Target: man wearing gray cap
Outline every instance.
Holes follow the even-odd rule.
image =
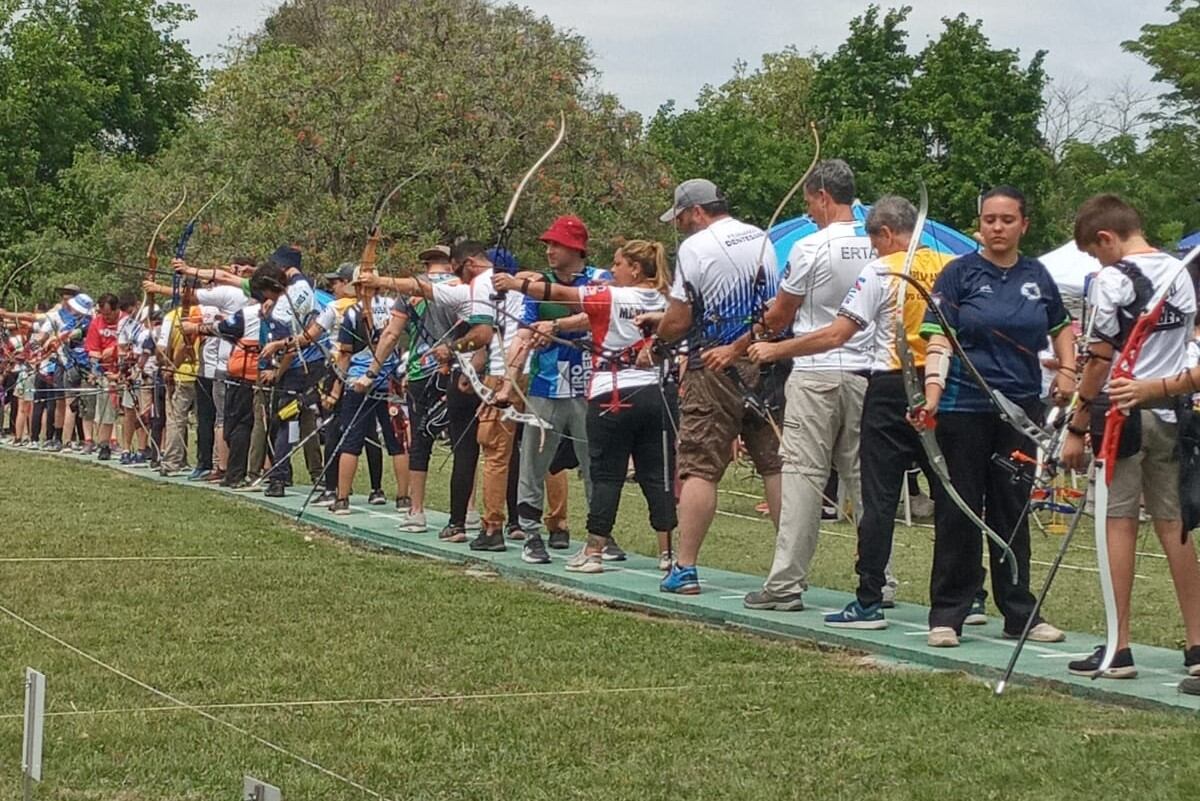
[[[688,339],[690,365],[682,380],[678,437],[678,471],[682,484],[679,501],[680,544],[676,561],[659,587],[665,592],[696,595],[700,590],[696,566],[700,547],[715,514],[717,486],[729,464],[734,442],[740,437],[764,482],[772,520],[778,523],[781,466],[776,435],[768,420],[747,408],[745,390],[757,390],[761,372],[745,356],[751,324],[778,288],[778,269],[773,247],[764,246],[765,231],[730,217],[727,201],[712,181],[695,179],[683,182],[675,190],[673,207],[659,218],[674,225],[686,239],[679,246],[669,306],[658,328],[657,338],[669,343]]]

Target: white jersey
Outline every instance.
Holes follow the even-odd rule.
[[[466,322],[471,314],[471,288],[469,284],[457,281],[451,282],[433,283],[432,288],[432,299],[435,306],[442,310],[443,317],[449,324],[446,331],[459,321]]]
[[[833,323],[845,298],[866,266],[875,259],[875,253],[869,239],[859,228],[859,223],[848,221],[834,223],[796,242],[790,251],[781,290],[804,299],[793,322],[793,333],[798,336],[821,329]],[[871,367],[874,330],[869,326],[849,340],[841,347],[823,353],[794,357],[794,369],[804,371],[844,370],[849,371],[867,370]]]
[[[239,287],[222,285],[196,289],[196,300],[199,305],[215,307],[221,319],[230,319],[236,312],[253,302]]]
[[[648,288],[605,286],[585,286],[579,288],[583,311],[587,314],[592,334],[592,340],[600,355],[593,355],[593,369],[588,389],[588,398],[597,398],[613,391],[614,385],[619,391],[657,384],[659,379],[655,367],[641,368],[634,365],[632,360],[637,356],[630,348],[645,339],[645,335],[633,321],[637,316],[649,312],[663,311],[666,307],[666,298],[657,290]]]
[[[218,336],[203,336],[201,340],[200,354],[201,358],[201,376],[210,379],[215,379],[218,372],[224,372],[227,368],[228,357],[231,347]],[[204,304],[199,306],[201,317],[201,322],[206,325],[212,325],[225,317],[217,306]]]
[[[487,375],[505,376],[506,352],[515,339],[524,308],[524,297],[520,292],[510,291],[505,294],[503,308],[497,308],[499,299],[492,280],[494,269],[488,269],[470,282],[470,310],[468,323],[474,325],[489,322],[497,328],[488,346],[488,362]]]
[[[731,344],[747,332],[752,319],[776,293],[778,286],[778,268],[774,249],[769,243],[763,248],[765,233],[759,228],[730,217],[723,217],[689,237],[680,245],[670,299],[692,304],[693,323],[699,334],[699,342],[689,343],[700,348]],[[759,253],[764,256],[760,265]]]
[[[1138,379],[1156,379],[1174,376],[1185,369],[1187,344],[1191,339],[1197,307],[1193,284],[1186,270],[1180,270],[1181,262],[1167,253],[1156,251],[1124,257],[1123,261],[1135,265],[1157,290],[1173,276],[1173,282],[1157,326],[1146,340],[1134,367],[1134,376]],[[1095,318],[1093,340],[1115,340],[1119,335],[1118,310],[1134,302],[1135,290],[1132,281],[1119,269],[1106,268],[1099,271],[1093,281],[1092,301]],[[1154,413],[1167,422],[1175,421],[1174,411],[1155,408]]]

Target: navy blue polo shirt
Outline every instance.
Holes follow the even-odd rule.
[[[1057,287],[1041,261],[1023,256],[1010,269],[1002,269],[975,252],[949,262],[933,286],[933,295],[968,357],[992,389],[1015,401],[1037,400],[1041,395],[1042,375],[1038,353],[1047,346],[1047,339],[1071,323]],[[938,412],[987,412],[995,410],[986,394],[956,357],[953,362]],[[920,331],[924,337],[945,333],[941,321],[930,308]]]

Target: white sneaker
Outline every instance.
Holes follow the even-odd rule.
[[[465,524],[464,526],[467,531],[480,531],[482,525],[480,512],[476,511],[467,511],[465,518]]]
[[[408,533],[424,533],[428,531],[426,517],[423,512],[412,512],[411,509],[405,513],[403,520],[398,525],[399,532]]]
[[[959,647],[959,637],[951,627],[934,627],[929,632],[927,636],[927,645],[931,647],[942,648]]]
[[[566,570],[570,572],[575,572],[592,574],[604,572],[604,566],[602,558],[600,554],[588,554],[585,548],[581,548],[579,552],[568,558],[566,565]]]
[[[1049,623],[1043,621],[1034,626],[1030,631],[1027,640],[1042,643],[1055,643],[1064,641],[1066,637],[1065,633]],[[1006,632],[1004,636],[1009,639],[1019,639],[1019,634],[1015,635],[1011,635]]]
[[[672,561],[669,551],[661,551],[658,560],[658,570],[665,572],[670,569]]]

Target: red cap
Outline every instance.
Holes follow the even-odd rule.
[[[588,230],[581,219],[572,215],[566,215],[556,218],[550,226],[540,237],[541,242],[552,243],[584,253],[587,249],[588,239]]]

